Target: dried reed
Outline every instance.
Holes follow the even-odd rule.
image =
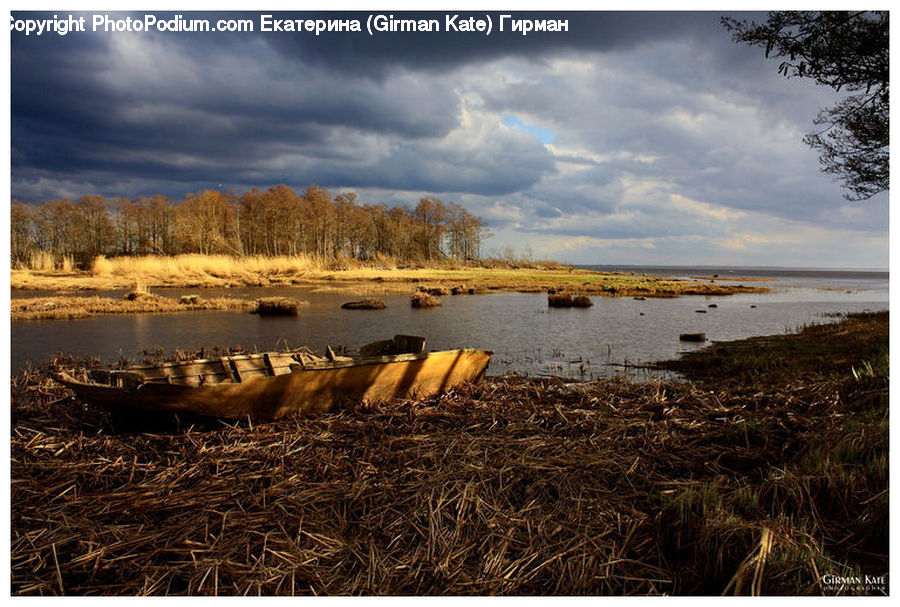
[[[751,345],[719,346],[703,360],[699,353],[679,367],[696,381],[635,384],[614,380],[575,384],[558,380],[501,379],[420,402],[397,401],[369,408],[350,408],[317,418],[286,420],[270,424],[187,422],[135,432],[115,429],[122,420],[78,402],[58,400],[67,393],[38,371],[25,372],[12,381],[11,468],[11,587],[14,594],[42,595],[541,594],[813,594],[822,592],[821,573],[887,572],[887,380],[878,360],[854,377],[845,358],[876,357],[887,342],[887,316],[857,319],[767,343],[778,367],[766,367]]]
[[[439,298],[429,293],[422,291],[413,294],[410,299],[410,304],[412,308],[426,308],[440,306],[441,302]]]
[[[121,299],[102,297],[71,296],[41,297],[13,299],[10,306],[12,320],[74,319],[110,314],[129,314],[162,313],[207,310],[238,310],[250,308],[254,302],[231,298],[198,298],[191,301],[187,301],[146,293],[131,292]]]
[[[386,303],[382,300],[377,298],[367,297],[369,298],[364,298],[358,301],[353,301],[342,304],[341,308],[355,310],[364,309],[368,310],[375,309],[382,309],[386,308]]]
[[[293,298],[281,297],[270,297],[268,298],[262,298],[256,301],[256,307],[251,312],[262,316],[297,316],[301,306],[308,305],[308,302],[298,300]]]
[[[377,285],[379,292],[407,292],[410,283],[426,283],[443,294],[455,286],[466,285],[456,291],[472,293],[493,290],[531,292],[545,291],[551,283],[555,290],[564,289],[593,295],[616,296],[676,297],[681,294],[720,295],[768,291],[765,287],[714,283],[707,280],[676,280],[655,276],[596,272],[540,262],[525,264],[462,263],[445,260],[430,262],[427,266],[402,264],[398,260],[380,256],[365,262],[348,258],[329,260],[306,256],[240,256],[191,254],[171,256],[129,256],[106,258],[101,256],[94,259],[90,271],[58,271],[56,261],[39,264],[42,269],[15,268],[10,273],[11,288],[53,290],[82,289],[110,289],[130,287],[135,279],[151,287],[185,287],[189,288],[310,284],[322,288],[359,293],[359,285]]]
[[[25,269],[38,272],[51,272],[55,271],[64,272],[71,272],[75,267],[74,258],[70,255],[55,254],[44,251],[35,251],[30,254]]]
[[[589,297],[582,295],[573,295],[569,293],[552,293],[548,295],[548,306],[561,308],[566,307],[579,307],[583,308],[592,306],[593,304]]]

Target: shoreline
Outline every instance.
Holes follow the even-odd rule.
[[[50,291],[58,294],[51,297],[33,297],[30,306],[19,302],[27,298],[12,298],[12,320],[44,318],[77,318],[102,314],[134,314],[152,312],[173,312],[204,309],[236,309],[241,307],[236,298],[219,298],[230,302],[202,307],[185,306],[158,295],[157,306],[130,305],[113,299],[85,296],[93,291],[131,289],[138,285],[143,289],[174,288],[308,287],[316,291],[336,292],[349,295],[411,294],[419,290],[434,290],[448,294],[485,294],[495,292],[549,293],[566,292],[577,295],[620,297],[670,298],[685,295],[724,296],[741,293],[765,293],[771,290],[764,286],[736,284],[729,280],[716,278],[680,280],[660,276],[606,273],[588,270],[468,268],[455,269],[365,269],[263,273],[257,272],[225,274],[140,274],[125,276],[114,274],[96,274],[88,271],[72,272],[38,272],[23,270],[11,270],[11,290],[35,293]],[[43,316],[34,312],[43,306]],[[252,300],[244,300],[246,305],[252,305]]]
[[[13,268],[10,272],[10,283],[13,290],[62,291],[78,291],[128,289],[138,285],[144,288],[218,288],[260,286],[308,286],[313,288],[348,292],[362,287],[382,292],[406,292],[418,285],[479,291],[531,291],[565,290],[580,294],[615,295],[676,296],[680,294],[729,294],[739,292],[764,292],[766,287],[737,285],[731,279],[714,277],[676,278],[660,275],[599,271],[549,262],[516,263],[488,260],[484,263],[460,264],[438,262],[409,266],[349,261],[327,263],[301,256],[264,257],[260,256],[242,257],[186,254],[167,257],[160,256],[96,258],[88,270],[66,270]]]
[[[63,398],[67,392],[38,372],[12,378],[11,580],[13,594],[242,594],[251,587],[265,594],[676,594],[887,594],[889,587],[825,588],[821,575],[887,575],[888,313],[851,315],[835,324],[809,326],[799,333],[719,343],[670,363],[690,380],[635,383],[619,380],[583,382],[507,377],[419,402],[402,401],[265,424],[201,422],[119,431],[106,412]],[[764,568],[746,558],[762,550],[770,564]]]
[[[241,311],[249,311],[254,307],[255,300],[219,297],[211,298],[194,297],[177,299],[149,293],[143,293],[133,299],[90,296],[61,296],[12,299],[10,309],[11,321],[51,320],[72,320],[113,314],[118,315],[156,314],[230,310]]]

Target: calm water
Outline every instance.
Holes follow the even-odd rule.
[[[276,295],[297,297],[311,302],[296,318],[262,318],[243,312],[208,312],[162,315],[112,316],[70,321],[13,321],[11,329],[13,371],[29,364],[42,364],[58,352],[96,356],[111,361],[122,355],[138,363],[146,351],[237,345],[259,350],[306,345],[321,351],[327,345],[343,345],[351,348],[399,333],[425,335],[431,350],[466,346],[494,350],[489,374],[513,373],[591,378],[624,374],[639,378],[647,374],[645,370],[628,369],[624,366],[673,358],[681,352],[702,346],[678,341],[679,332],[705,332],[710,340],[720,341],[796,330],[806,324],[832,321],[837,313],[888,309],[888,274],[884,272],[847,272],[742,270],[706,268],[656,268],[653,272],[685,277],[718,275],[723,282],[734,276],[771,279],[760,283],[774,289],[771,293],[720,297],[688,296],[672,299],[592,298],[594,306],[587,309],[548,309],[545,294],[504,293],[473,296],[444,296],[442,307],[422,310],[410,309],[407,295],[380,296],[389,306],[378,311],[347,311],[338,306],[355,297],[331,293],[315,293],[303,288],[185,289],[154,289],[161,294],[173,296],[189,293],[257,297]],[[618,268],[622,271],[650,271],[642,268]],[[13,297],[37,294],[16,292]]]

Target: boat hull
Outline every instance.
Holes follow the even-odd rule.
[[[161,383],[145,383],[133,389],[124,389],[91,382],[81,382],[66,374],[59,374],[58,379],[83,399],[120,412],[132,409],[169,411],[233,419],[273,420],[296,414],[320,414],[347,403],[375,403],[397,398],[422,398],[442,393],[463,383],[480,381],[490,360],[491,352],[468,349],[435,352],[417,357],[402,357],[398,360],[361,361],[332,367],[307,368],[295,367],[290,374],[250,377],[239,383],[224,383],[201,386],[191,386]]]

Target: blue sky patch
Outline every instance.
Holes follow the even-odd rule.
[[[502,123],[508,127],[516,127],[538,138],[544,144],[552,143],[555,137],[555,133],[547,129],[524,123],[519,117],[512,115],[507,115],[502,118]]]

